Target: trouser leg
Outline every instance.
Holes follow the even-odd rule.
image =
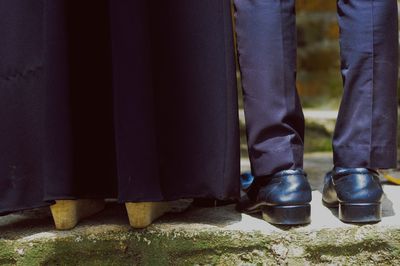
[[[295,0],[273,0],[265,1],[235,0],[236,16],[236,27],[239,57],[244,93],[244,103],[250,160],[252,164],[252,171],[255,176],[261,176],[271,174],[280,170],[302,167],[303,155],[304,119],[296,89],[296,45]]]
[[[338,0],[338,17],[340,28],[341,66],[344,88],[344,92],[333,141],[335,166],[348,167],[389,168],[396,166],[397,91],[398,49],[397,1],[393,0]]]

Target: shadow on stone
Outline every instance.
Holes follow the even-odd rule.
[[[185,211],[180,213],[171,213],[167,214],[160,218],[160,222],[171,224],[198,224],[215,226],[220,227],[224,227],[229,225],[234,224],[242,220],[242,217],[240,213],[236,212],[234,203],[226,206],[214,207],[208,207],[206,208],[191,206]]]
[[[289,231],[293,229],[301,228],[306,226],[309,224],[299,225],[283,225],[267,223],[270,225],[274,228],[280,230],[285,231]],[[247,214],[250,216],[254,218],[259,219],[263,221],[262,214],[260,213],[257,213],[253,214]]]
[[[52,219],[51,214],[48,207],[40,208],[13,213],[0,217],[0,237],[6,239],[17,239],[29,235],[49,230],[52,230],[54,225]]]

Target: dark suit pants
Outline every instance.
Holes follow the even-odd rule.
[[[334,158],[334,166],[349,167],[390,168],[396,166],[397,85],[398,56],[397,0],[338,0],[338,20],[340,28],[341,70],[343,78],[344,91],[333,140]],[[252,163],[253,174],[257,176],[267,175],[283,169],[303,167],[304,119],[296,88],[296,49],[295,0],[235,0],[238,48],[243,85],[250,159]]]

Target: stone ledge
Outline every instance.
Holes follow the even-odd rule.
[[[89,219],[72,231],[55,231],[48,228],[49,224],[34,232],[19,235],[9,234],[0,240],[0,265],[177,265],[210,264],[232,265],[245,264],[286,264],[293,265],[316,264],[346,264],[350,265],[387,264],[400,265],[400,227],[379,225],[349,226],[337,228],[312,229],[306,227],[290,228],[276,228],[272,230],[258,218],[234,213],[232,206],[209,209],[193,209],[178,215],[169,215],[145,230],[133,230],[124,222],[122,209],[115,205],[110,205],[106,211]],[[242,220],[231,220],[232,216]],[[94,224],[89,220],[97,220]],[[242,228],[246,224],[247,231]]]
[[[322,174],[331,167],[331,157],[328,153],[306,154],[305,168],[308,172],[313,189],[312,222],[309,226],[297,227],[273,226],[262,220],[260,216],[245,215],[235,212],[233,205],[213,208],[200,208],[192,207],[184,212],[168,214],[145,230],[135,230],[130,227],[124,206],[110,201],[105,210],[98,214],[82,221],[75,229],[68,231],[55,231],[48,207],[44,208],[11,214],[0,218],[0,265],[191,265],[195,264],[244,265],[262,264],[267,265],[328,265],[369,265],[373,264],[390,265],[400,265],[400,187],[383,183],[386,195],[383,205],[383,221],[378,224],[361,226],[341,223],[337,218],[337,213],[322,206],[321,202]],[[243,161],[243,169],[248,164]]]

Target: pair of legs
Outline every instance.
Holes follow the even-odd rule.
[[[339,0],[337,6],[340,30],[341,70],[343,78],[344,92],[333,140],[334,166],[342,167],[391,168],[396,166],[397,91],[398,51],[397,0]],[[236,26],[240,65],[243,79],[244,99],[250,157],[252,164],[252,171],[255,176],[265,176],[284,169],[302,168],[303,162],[304,119],[296,89],[296,43],[295,0],[235,0],[236,14]]]
[[[244,94],[244,102],[250,158],[255,179],[251,186],[246,188],[247,195],[237,206],[240,211],[253,212],[262,210],[264,218],[271,223],[286,224],[295,224],[308,223],[310,219],[311,190],[303,170],[304,118],[296,88],[296,41],[295,0],[235,0],[237,41]],[[381,202],[383,193],[377,172],[372,169],[385,168],[392,168],[396,166],[397,93],[398,51],[397,0],[337,0],[337,7],[340,30],[341,65],[344,91],[333,140],[334,160],[334,170],[326,174],[323,201],[329,207],[339,207],[339,219],[348,222],[375,222],[381,219]]]

